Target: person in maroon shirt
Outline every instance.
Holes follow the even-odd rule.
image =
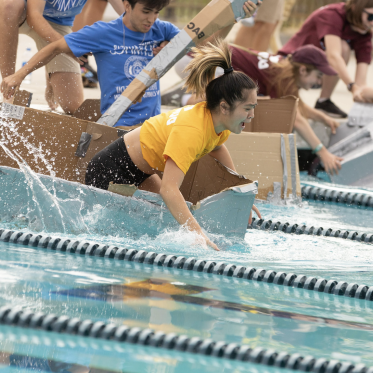
[[[373,0],[347,0],[347,2],[328,5],[317,10],[310,15],[302,27],[278,53],[282,55],[292,54],[299,46],[310,44],[326,51],[327,58],[333,69],[337,72],[339,76],[325,76],[323,80],[321,95],[315,107],[335,117],[347,117],[346,113],[339,109],[330,99],[339,78],[346,84],[347,88],[353,95],[354,102],[368,102],[372,100],[371,94],[372,90],[366,86],[368,66],[371,62],[372,46],[373,14]],[[352,50],[354,50],[357,62],[355,80],[351,77],[347,69],[347,65]]]
[[[243,72],[258,83],[258,95],[270,98],[277,98],[289,95],[299,96],[299,89],[310,89],[321,85],[323,74],[334,77],[336,73],[329,65],[325,53],[314,46],[309,45],[298,48],[293,54],[286,57],[270,55],[266,52],[256,52],[247,50],[241,47],[231,45],[232,57],[232,65],[235,70]],[[312,119],[321,122],[330,127],[334,134],[339,123],[324,113],[311,107],[300,101],[294,127],[321,159],[327,172],[336,174],[341,167],[340,162],[342,158],[333,155],[323,146],[311,127],[307,119]],[[182,98],[181,105],[193,104],[204,100],[186,93]],[[193,58],[189,54],[176,64],[176,70],[180,76],[184,77],[181,72],[186,64]],[[222,75],[223,71],[216,71],[216,77]]]

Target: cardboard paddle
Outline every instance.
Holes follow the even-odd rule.
[[[121,95],[98,120],[97,123],[113,127],[123,114],[133,103],[140,102],[145,90],[155,83],[179,60],[192,48],[205,40],[216,32],[236,22],[245,17],[243,6],[246,0],[212,0],[185,26],[183,30],[171,40],[169,44],[160,51],[134,79]],[[251,0],[256,4],[259,0]]]

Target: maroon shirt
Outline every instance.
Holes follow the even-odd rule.
[[[259,88],[258,94],[266,96],[269,96],[276,99],[277,95],[274,89],[270,90],[270,77],[268,69],[272,62],[277,63],[283,57],[279,56],[273,56],[266,52],[253,52],[258,54],[258,56],[252,54],[234,46],[230,46],[232,53],[232,63],[234,70],[243,72],[251,78],[258,84]]]
[[[372,34],[369,32],[365,34],[361,34],[351,29],[351,25],[347,22],[346,15],[345,3],[337,3],[322,7],[311,14],[307,19],[300,30],[299,30],[278,53],[285,55],[292,54],[298,47],[310,44],[325,50],[324,39],[325,35],[335,35],[346,41],[349,45],[351,49],[355,51],[356,59],[358,63],[365,63],[370,64],[371,60],[372,46]]]

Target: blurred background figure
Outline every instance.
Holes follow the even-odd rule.
[[[271,38],[275,31],[277,26],[281,23],[285,0],[264,0],[256,14],[253,27],[250,23],[250,20],[245,20],[241,21],[241,26],[236,35],[234,43],[247,49],[252,49],[258,51],[267,51],[270,45]]]

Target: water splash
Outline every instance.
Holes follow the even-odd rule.
[[[0,145],[6,154],[18,164],[20,170],[24,175],[28,186],[27,190],[29,203],[26,216],[19,217],[28,223],[28,228],[34,231],[56,232],[69,233],[77,233],[90,232],[84,221],[80,213],[82,209],[82,202],[77,199],[60,200],[56,195],[57,193],[53,178],[52,189],[52,193],[50,193],[35,172],[29,166],[25,160],[20,155],[17,151],[10,151],[4,142],[0,141]],[[51,176],[54,177],[54,172],[51,172]],[[70,213],[74,210],[74,214]]]

